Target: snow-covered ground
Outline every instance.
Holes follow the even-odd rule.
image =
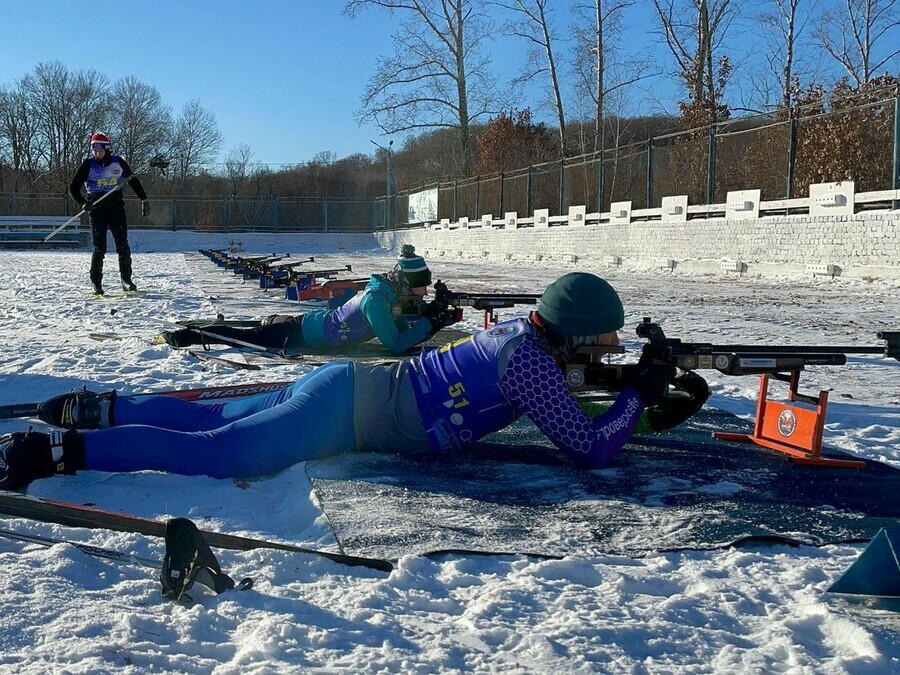
[[[859,554],[864,546],[774,547],[659,554],[640,559],[591,555],[550,561],[521,556],[402,558],[392,574],[341,566],[313,556],[270,551],[215,551],[224,569],[235,577],[254,576],[255,589],[215,596],[198,587],[192,607],[164,601],[153,570],[92,559],[72,546],[41,547],[0,540],[0,672],[171,672],[175,673],[364,672],[449,672],[644,673],[691,672],[900,673],[900,617],[883,609],[831,596],[823,592]],[[0,252],[0,404],[38,400],[83,384],[129,392],[296,378],[308,368],[300,364],[254,372],[222,369],[145,340],[176,319],[209,317],[221,310],[233,319],[296,310],[292,303],[260,292],[204,261],[184,257],[202,241],[186,233],[133,233],[136,283],[150,293],[142,298],[95,300],[88,297],[87,252]],[[640,346],[630,327],[646,315],[660,321],[670,336],[720,343],[877,344],[875,330],[900,328],[900,283],[803,277],[763,279],[595,269],[618,288],[626,307],[625,345]],[[303,546],[337,550],[327,522],[314,500],[302,465],[249,484],[151,473],[121,475],[87,472],[35,482],[29,493],[158,518],[186,515],[208,529],[290,540]],[[832,390],[826,443],[900,467],[900,363],[874,357],[852,357],[847,367],[821,367],[804,374],[801,390]],[[436,276],[458,290],[538,292],[567,268],[505,266],[479,263],[429,261]],[[353,263],[354,274],[386,270],[394,260],[376,249],[353,250],[339,237],[284,239],[243,234],[246,252],[284,251]],[[161,558],[165,547],[158,538],[3,519],[0,527],[127,551],[146,558]],[[706,373],[714,391],[710,404],[749,418],[754,411],[758,380]],[[87,337],[93,331],[133,336],[123,340],[98,342]],[[0,433],[28,428],[25,420],[0,421]],[[115,254],[107,257],[107,287],[115,287]],[[478,329],[481,315],[469,312],[465,324]],[[226,238],[206,237],[202,245],[225,246]]]

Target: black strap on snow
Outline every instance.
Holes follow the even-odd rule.
[[[163,597],[178,601],[193,602],[187,592],[195,582],[207,586],[218,594],[234,588],[236,584],[230,576],[224,573],[206,541],[194,523],[187,518],[175,518],[167,521],[165,532],[166,553],[164,557],[160,576]],[[238,586],[239,591],[252,588],[253,581],[249,577],[242,580]]]

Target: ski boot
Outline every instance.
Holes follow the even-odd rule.
[[[15,490],[26,486],[34,480],[52,476],[57,473],[75,473],[76,469],[84,467],[84,447],[83,440],[76,430],[70,430],[65,432],[57,430],[49,434],[36,432],[30,429],[26,432],[16,432],[0,436],[0,489]]]
[[[91,287],[92,285],[92,293],[95,295],[102,296],[104,295],[104,291],[100,282],[92,282]]]
[[[106,428],[114,425],[113,409],[117,394],[115,390],[102,393],[89,392],[85,387],[83,391],[66,393],[49,399],[39,404],[37,412],[38,418],[47,423],[59,427],[75,429],[91,429]]]
[[[134,292],[138,290],[136,286],[131,279],[126,279],[122,278],[122,287],[124,292]]]

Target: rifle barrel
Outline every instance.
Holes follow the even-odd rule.
[[[871,354],[885,355],[887,349],[883,346],[812,346],[790,345],[786,346],[780,345],[776,346],[754,345],[702,345],[703,351],[698,353],[733,353],[738,355],[745,354],[770,354],[774,355],[787,354]]]

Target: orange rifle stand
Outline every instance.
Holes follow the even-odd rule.
[[[752,434],[713,432],[713,437],[717,439],[752,443],[790,456],[795,463],[808,465],[863,469],[866,465],[865,461],[827,458],[821,456],[828,393],[821,390],[818,397],[807,396],[798,394],[799,371],[791,371],[788,401],[804,400],[816,406],[815,410],[769,400],[767,396],[769,374],[761,374],[759,394],[755,424]]]
[[[494,313],[493,308],[487,308],[483,310],[484,312],[484,329],[487,329],[498,322],[498,320]]]

